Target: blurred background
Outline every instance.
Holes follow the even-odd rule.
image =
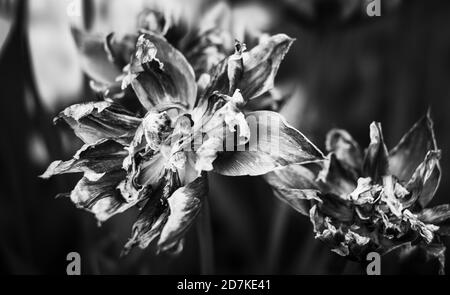
[[[184,252],[178,257],[155,255],[152,250],[135,250],[128,257],[119,258],[120,251],[129,237],[137,212],[132,211],[115,217],[99,228],[93,215],[75,208],[68,199],[54,199],[58,193],[71,191],[79,176],[67,175],[44,181],[37,178],[52,160],[70,158],[82,144],[69,130],[53,126],[52,119],[58,112],[70,104],[94,100],[87,77],[83,74],[70,26],[82,26],[90,31],[107,34],[112,31],[129,32],[134,30],[136,15],[144,8],[158,0],[0,0],[0,274],[66,274],[66,254],[75,251],[82,255],[82,274],[200,274],[198,242],[194,227],[188,234]],[[446,180],[450,166],[449,156],[450,96],[450,1],[381,0],[382,16],[369,18],[365,10],[370,0],[262,0],[257,1],[229,1],[237,22],[268,33],[285,33],[297,39],[281,67],[277,83],[293,90],[294,95],[282,103],[282,112],[291,124],[300,129],[323,150],[325,133],[333,127],[348,129],[363,147],[369,143],[369,124],[374,120],[382,122],[388,147],[393,147],[407,130],[431,107],[439,146],[443,151],[443,181],[433,204],[450,202],[450,183]],[[229,178],[210,175],[210,201],[213,232],[215,274],[364,274],[364,267],[339,257],[314,238],[310,222],[276,199],[267,184],[260,178]],[[436,263],[425,263],[425,257],[419,253],[407,261],[392,253],[382,259],[382,274],[415,273],[436,273]],[[186,1],[164,0],[193,22],[213,1],[202,0]]]

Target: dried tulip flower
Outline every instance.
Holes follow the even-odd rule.
[[[265,178],[272,186],[276,196],[289,204],[299,212],[310,217],[317,238],[328,244],[334,253],[360,261],[365,261],[367,253],[374,252],[383,254],[405,245],[423,247],[430,257],[438,258],[441,265],[440,274],[444,271],[445,247],[441,241],[441,236],[449,234],[448,227],[443,223],[450,218],[450,206],[446,204],[431,208],[426,208],[437,191],[441,176],[440,160],[441,152],[437,147],[431,118],[428,113],[403,137],[398,145],[389,152],[385,145],[380,123],[373,123],[370,127],[370,146],[363,152],[349,133],[343,130],[331,130],[327,136],[326,147],[330,154],[324,162],[307,165],[292,165],[287,168],[269,173]]]
[[[41,177],[45,178],[66,173],[85,173],[69,196],[76,206],[92,212],[101,223],[113,216],[135,206],[142,208],[133,228],[131,238],[125,247],[125,253],[135,246],[146,248],[155,240],[158,252],[179,253],[183,247],[183,238],[201,209],[203,201],[207,194],[207,171],[229,176],[262,175],[290,164],[312,162],[323,160],[323,155],[303,134],[288,125],[278,113],[266,111],[242,112],[247,102],[268,92],[273,86],[278,69],[293,40],[282,34],[269,37],[249,51],[245,51],[243,44],[236,41],[234,54],[215,65],[201,84],[189,60],[160,34],[145,30],[135,39],[136,44],[126,49],[127,54],[122,55],[126,70],[121,83],[122,88],[133,92],[140,104],[141,112],[130,111],[122,100],[107,98],[103,101],[74,105],[63,111],[55,120],[67,123],[85,144],[70,161],[55,161]],[[261,135],[261,131],[267,131],[267,135]]]

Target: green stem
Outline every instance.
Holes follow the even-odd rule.
[[[210,275],[214,274],[214,259],[213,244],[210,213],[209,203],[206,197],[202,206],[202,210],[199,215],[197,226],[197,231],[199,242],[200,261],[201,267],[201,275]]]

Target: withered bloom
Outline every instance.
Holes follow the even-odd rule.
[[[283,34],[271,36],[248,52],[239,41],[233,55],[221,61],[199,80],[192,66],[181,52],[171,45],[163,35],[144,30],[136,39],[122,78],[121,87],[134,93],[140,105],[140,111],[130,111],[122,100],[106,97],[105,101],[74,105],[62,112],[55,120],[67,123],[85,144],[71,160],[53,162],[42,177],[47,178],[57,174],[83,172],[84,176],[70,194],[71,200],[79,207],[94,213],[100,223],[134,206],[139,206],[141,211],[133,228],[132,236],[125,248],[126,252],[134,246],[145,248],[153,241],[157,241],[157,251],[181,252],[184,235],[198,214],[207,193],[207,172],[214,172],[226,175],[262,175],[275,169],[294,163],[312,162],[323,159],[322,153],[298,131],[288,125],[277,113],[265,111],[244,114],[242,110],[248,101],[261,95],[272,89],[277,70],[294,40]],[[269,136],[260,135],[262,130],[269,131]]]
[[[448,204],[430,208],[426,208],[437,191],[441,176],[440,163],[441,152],[437,147],[431,118],[428,114],[412,127],[395,148],[388,152],[384,142],[380,123],[373,123],[370,127],[371,143],[364,153],[350,135],[345,130],[333,130],[327,135],[326,146],[329,155],[325,162],[307,165],[293,165],[281,170],[272,172],[265,177],[272,186],[276,195],[301,213],[310,217],[317,238],[328,244],[336,254],[364,262],[367,254],[374,251],[384,254],[399,247],[407,245],[423,247],[431,257],[438,258],[441,265],[440,273],[444,272],[445,248],[439,237],[449,234],[448,227],[443,223],[450,218],[450,208]]]
[[[80,55],[83,69],[91,79],[91,86],[96,91],[102,93],[111,98],[128,96],[134,93],[127,93],[122,88],[123,72],[128,70],[127,66],[134,51],[136,43],[140,35],[147,33],[163,36],[169,43],[180,51],[191,65],[199,82],[204,81],[203,74],[207,74],[219,63],[233,53],[234,48],[232,43],[233,39],[231,9],[225,2],[219,2],[210,6],[194,25],[190,25],[183,15],[175,15],[172,10],[163,6],[158,9],[144,9],[137,18],[136,33],[120,34],[110,33],[106,37],[100,34],[95,35],[73,28],[72,32]],[[248,34],[244,36],[253,45],[257,44],[258,36]]]

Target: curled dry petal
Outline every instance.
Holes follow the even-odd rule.
[[[154,151],[158,151],[162,142],[167,138],[171,131],[171,120],[166,112],[158,113],[149,112],[146,116],[143,121],[143,131],[146,141],[146,146]]]
[[[319,161],[325,158],[318,148],[313,145],[302,133],[287,124],[282,116],[276,113],[267,111],[260,111],[258,112],[249,113],[246,117],[250,130],[250,137],[249,142],[245,145],[237,146],[235,151],[226,151],[220,154],[214,164],[214,172],[224,175],[231,176],[241,176],[250,175],[252,176],[263,175],[275,169],[298,163],[298,164]]]
[[[382,176],[387,175],[388,169],[388,152],[384,140],[382,131],[381,124],[375,122],[370,125],[370,137],[371,141],[369,146],[366,151],[363,166],[363,172],[365,176],[370,177],[377,183],[382,177]]]
[[[176,248],[197,216],[201,208],[202,201],[206,195],[208,190],[206,174],[205,174],[187,185],[175,191],[168,200],[170,212],[169,216],[161,232],[158,244],[160,251],[165,251]]]
[[[360,171],[363,161],[363,157],[360,148],[358,144],[347,131],[339,129],[334,129],[327,133],[326,142],[326,148],[328,152],[334,153],[336,157],[341,163],[350,167],[356,171]]]
[[[153,195],[149,197],[144,207],[141,211],[137,220],[134,224],[132,238],[127,243],[124,248],[124,254],[127,254],[134,246],[138,246],[142,249],[146,248],[151,242],[159,237],[163,228],[167,221],[170,213],[170,209],[167,201],[174,191],[175,191],[180,187],[178,181],[175,179],[179,176],[174,171],[166,170],[163,179],[162,184],[155,190]]]
[[[169,213],[167,202],[164,198],[161,198],[161,189],[158,194],[149,199],[142,210],[133,226],[133,234],[131,239],[125,244],[123,253],[127,254],[133,247],[137,246],[142,249],[147,248],[152,241],[159,237],[160,232],[167,220]]]
[[[47,179],[55,175],[71,173],[79,173],[83,172],[86,178],[91,181],[96,181],[103,177],[107,172],[120,168],[123,161],[127,154],[123,145],[111,140],[101,140],[94,144],[86,144],[74,155],[73,159],[64,162],[62,161],[56,161],[52,163],[41,177]]]
[[[136,54],[130,67],[131,83],[142,105],[149,110],[156,106],[160,106],[166,104],[177,104],[185,108],[193,107],[196,99],[197,91],[196,81],[194,72],[191,66],[182,54],[170,44],[167,41],[164,37],[149,33],[141,36],[138,41]]]
[[[240,110],[240,106],[245,102],[238,89],[232,97],[224,96],[225,104],[217,110],[214,109],[221,104],[219,100],[216,104],[210,118],[204,116],[196,123],[201,124],[200,131],[207,136],[196,152],[197,158],[195,165],[195,169],[200,173],[203,171],[213,171],[213,163],[216,159],[219,152],[226,150],[234,150],[236,145],[245,145],[248,141],[250,137],[250,129],[244,115]]]
[[[337,196],[330,194],[321,194],[321,202],[317,205],[320,210],[325,216],[329,216],[343,222],[349,222],[353,220],[354,216],[354,207],[352,203],[348,201],[342,199]]]
[[[288,204],[303,215],[308,216],[314,200],[321,203],[321,201],[318,195],[320,191],[316,182],[317,173],[314,173],[313,170],[302,165],[290,165],[283,169],[279,169],[264,175],[264,179],[271,185],[276,197]],[[312,165],[319,165],[315,164],[309,164]]]
[[[103,177],[96,181],[92,181],[85,177],[84,177],[79,181],[70,195],[72,202],[78,207],[86,210],[94,214],[99,222],[103,222],[115,215],[121,213],[137,204],[134,202],[126,202],[121,195],[117,187],[119,183],[125,176],[125,172],[121,170],[117,170],[115,171],[106,173]]]
[[[207,8],[203,16],[199,19],[195,29],[181,41],[180,48],[194,69],[197,79],[204,74],[210,73],[211,70],[228,56],[232,51],[232,34],[230,31],[230,26],[232,15],[230,6],[222,1],[211,3],[211,7]]]
[[[171,27],[172,23],[172,18],[167,9],[163,12],[158,10],[152,9],[144,9],[138,16],[138,29],[161,35],[163,36],[167,34],[167,33]]]
[[[74,105],[66,109],[55,118],[55,122],[64,121],[72,128],[77,136],[86,143],[91,144],[103,139],[112,139],[125,144],[129,142],[133,137],[136,130],[141,123],[141,119],[137,118],[131,113],[116,103],[105,101],[99,102],[87,103]]]
[[[341,163],[337,159],[335,154],[330,154],[328,159],[324,160],[324,167],[318,176],[317,180],[321,186],[323,192],[332,193],[345,199],[356,187],[355,183],[355,179],[342,167]]]
[[[106,40],[103,36],[93,35],[81,31],[75,28],[72,28],[72,33],[80,55],[82,68],[89,77],[99,83],[107,85],[114,84],[116,80],[122,73],[122,69],[110,60],[110,54],[105,42]]]
[[[407,209],[403,211],[403,218],[407,221],[408,221],[411,226],[412,229],[416,231],[423,237],[425,242],[429,244],[433,241],[435,232],[438,231],[439,227],[432,224],[426,224],[418,219],[417,215],[416,215],[412,213]]]
[[[125,246],[125,254],[133,247],[138,246],[143,249],[149,246],[152,241],[158,239],[158,249],[163,252],[176,250],[179,249],[183,236],[190,226],[199,212],[201,205],[201,201],[207,193],[207,183],[206,176],[202,176],[184,187],[177,189],[169,183],[159,189],[157,193],[149,199],[140,214],[137,221],[133,226],[133,236]]]
[[[422,208],[425,208],[428,204],[433,198],[439,186],[441,178],[441,170],[439,162],[441,155],[441,151],[430,151],[426,156],[424,162],[419,165],[413,174],[410,180],[406,186],[407,190],[412,193],[412,200],[418,201]]]
[[[441,275],[445,275],[445,263],[446,259],[445,255],[446,249],[445,245],[441,244],[436,244],[428,245],[425,249],[427,256],[428,259],[437,259],[439,263],[439,269],[438,274]]]
[[[243,77],[244,71],[244,63],[243,54],[246,50],[246,45],[236,40],[235,47],[235,53],[228,58],[228,67],[227,72],[229,84],[229,89],[228,94],[231,95],[237,88]]]
[[[433,128],[433,122],[429,114],[428,114],[415,124],[406,135],[402,138],[397,146],[389,153],[389,166],[390,172],[402,181],[409,181],[418,167],[424,160],[428,152],[433,150],[437,150],[437,146]]]
[[[373,204],[377,198],[382,189],[381,185],[373,185],[371,178],[359,178],[357,186],[354,191],[349,194],[350,200],[356,205],[360,205],[360,206],[368,204]]]
[[[126,65],[130,63],[135,47],[137,40],[137,35],[126,35],[122,37],[117,36],[117,34],[111,33],[106,37],[105,47],[110,61],[115,64],[118,68],[122,70]]]

